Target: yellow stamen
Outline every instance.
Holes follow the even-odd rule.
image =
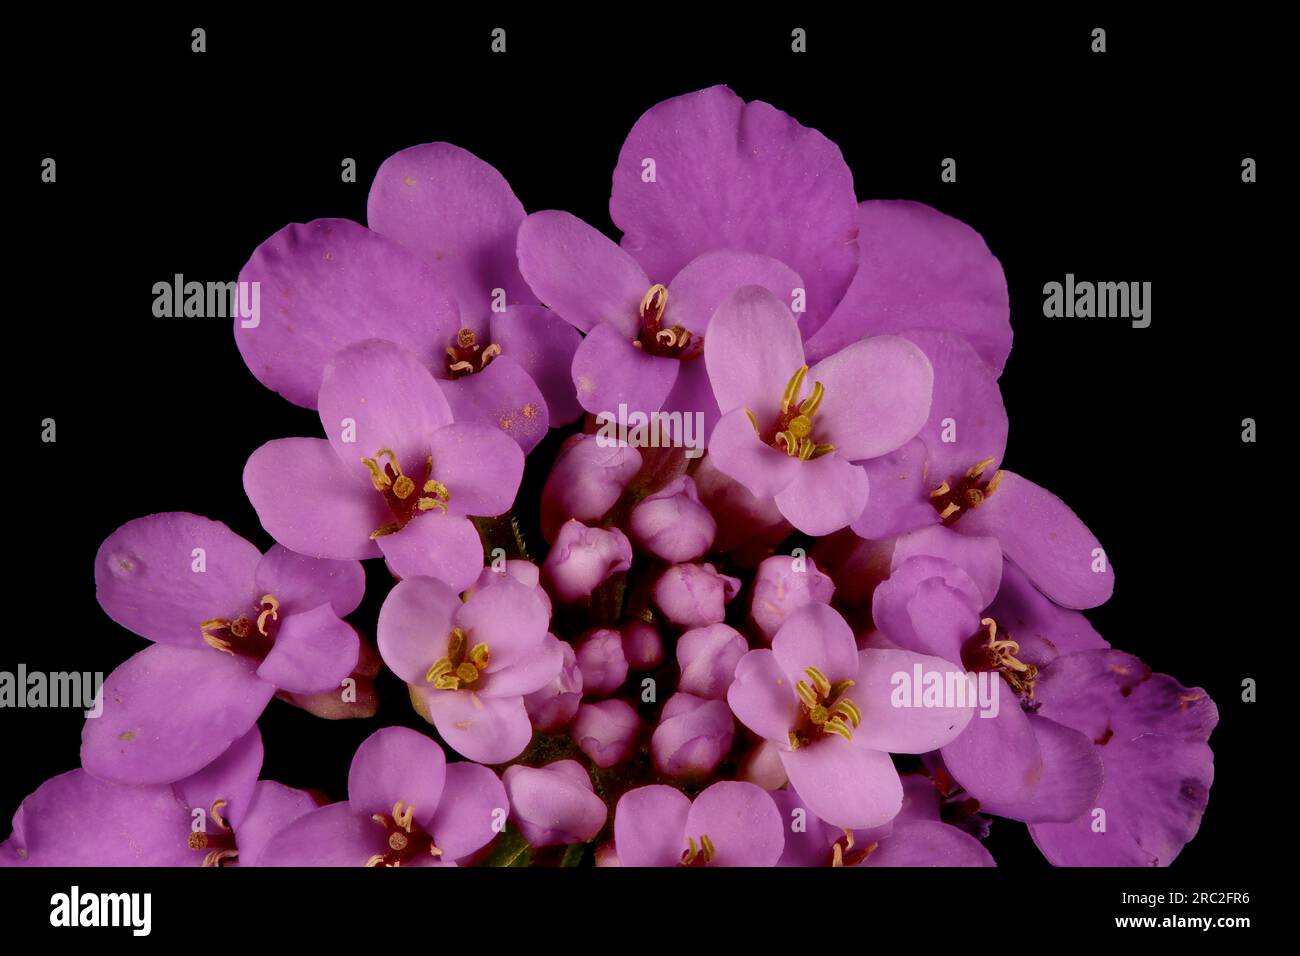
[[[808,370],[808,365],[802,365],[791,378],[788,382],[783,393],[781,405],[781,413],[788,413],[798,397]]]
[[[646,292],[640,306],[640,312],[648,321],[657,323],[661,319],[666,308],[668,293],[667,288],[661,284],[655,284]]]
[[[803,401],[799,406],[801,414],[807,416],[813,416],[818,409],[823,399],[825,392],[824,386],[819,382],[814,382],[813,389],[811,396]]]
[[[829,696],[832,686],[829,681],[819,669],[812,666],[805,668],[805,672],[820,695],[824,698]]]

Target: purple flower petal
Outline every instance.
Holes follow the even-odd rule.
[[[911,821],[895,825],[890,835],[859,865],[871,867],[992,867],[996,865],[991,855],[978,840],[954,826],[935,821]]]
[[[256,547],[234,533],[223,523],[182,512],[169,512],[138,518],[123,525],[102,543],[94,560],[98,602],[114,621],[149,640],[195,648],[204,648],[199,626],[203,620],[238,612],[255,599],[254,574],[261,556]]]
[[[620,865],[628,867],[669,867],[678,865],[686,845],[685,837],[687,820],[692,808],[691,800],[678,789],[662,785],[651,785],[627,791],[619,800],[615,808],[615,839]]]
[[[1103,765],[1094,742],[1083,733],[1032,713],[1028,717],[1042,756],[1042,772],[1032,793],[1023,801],[1002,803],[995,800],[981,801],[982,812],[1029,822],[1069,822],[1087,813],[1096,803],[1103,781]]]
[[[978,233],[963,223],[918,202],[874,200],[860,203],[858,214],[859,265],[848,290],[823,328],[809,341],[810,356],[825,356],[864,336],[926,328],[955,332],[971,343],[984,361],[1000,374],[1012,346],[1007,282],[1001,267]]]
[[[467,644],[472,647],[480,643],[488,644],[490,659],[484,672],[491,675],[525,661],[539,652],[546,638],[549,619],[546,605],[536,590],[505,574],[499,574],[492,584],[476,591],[456,613],[456,624],[465,631]]]
[[[329,605],[323,604],[310,610],[284,616],[271,649],[257,670],[257,676],[283,690],[298,694],[316,694],[338,689],[344,679],[353,673],[358,661],[359,643],[356,631],[337,616]]]
[[[485,369],[455,380],[441,383],[444,392],[458,422],[477,422],[497,429],[516,443],[525,453],[532,450],[545,436],[550,425],[549,409],[540,389],[527,372],[513,357],[503,354],[490,362]]]
[[[265,867],[327,867],[364,866],[373,856],[387,853],[386,831],[368,816],[358,814],[347,800],[313,810],[297,818],[266,842],[256,859],[257,865]],[[382,812],[392,812],[391,805]]]
[[[243,472],[243,487],[262,525],[275,540],[291,550],[314,557],[337,559],[362,559],[379,556],[379,548],[369,535],[392,519],[382,496],[375,492],[365,470],[358,461],[355,471],[343,464],[325,439],[287,438],[265,443],[250,456]]]
[[[378,537],[377,542],[392,571],[400,577],[428,576],[440,579],[459,592],[475,582],[483,569],[483,546],[477,530],[468,518],[434,510],[415,517],[403,530]]]
[[[941,752],[945,767],[956,781],[972,796],[983,803],[1014,805],[1029,800],[1033,795],[1044,772],[1044,760],[1032,724],[1007,687],[999,686],[1000,705],[993,716],[980,716],[970,721],[962,734],[942,748]]]
[[[928,451],[922,438],[915,438],[895,451],[862,464],[869,481],[870,495],[862,513],[850,524],[855,533],[866,539],[887,539],[940,521],[938,513],[930,503],[927,465]]]
[[[809,316],[825,318],[844,293],[857,266],[854,245],[857,212],[851,174],[834,142],[764,102],[745,102],[727,88],[718,86],[657,103],[634,124],[619,154],[610,203],[611,218],[624,233],[623,244],[652,276],[674,275],[698,254],[717,249],[741,250],[769,255],[798,271],[806,279]],[[653,181],[643,179],[646,159],[655,161]]]
[[[784,822],[771,796],[761,788],[753,784],[737,781],[720,781],[702,791],[693,801],[685,822],[684,833],[700,842],[700,835],[707,835],[715,850],[709,866],[732,867],[775,867],[784,849]]]
[[[411,809],[414,820],[428,831],[441,799],[447,777],[447,766],[444,753],[435,741],[416,731],[402,727],[386,727],[376,731],[363,741],[353,757],[348,774],[348,800],[353,812],[368,819],[373,814],[393,814],[395,804],[401,802]]]
[[[231,828],[238,829],[249,811],[262,765],[264,753],[260,732],[254,727],[202,770],[174,784],[175,793],[188,807],[201,809],[208,815],[218,800],[224,803],[218,812]],[[210,820],[210,832],[220,825]]]
[[[532,738],[532,729],[522,697],[489,697],[472,691],[462,690],[449,691],[425,688],[421,690],[433,723],[448,746],[468,759],[485,764],[501,764],[521,754]]]
[[[237,840],[239,853],[238,860],[240,866],[261,866],[262,853],[269,841],[296,820],[317,808],[316,802],[308,792],[268,780],[258,781],[254,789],[251,804],[238,826]]]
[[[805,679],[805,669],[812,667],[820,671],[831,684],[857,677],[860,666],[857,645],[852,630],[838,613],[827,605],[814,602],[791,613],[773,639],[772,650],[781,669],[792,683]]]
[[[24,799],[15,818],[15,834],[0,846],[0,866],[80,867],[85,866],[182,866],[198,864],[199,858],[186,847],[190,823],[189,809],[177,798],[170,786],[131,787],[100,780],[79,768],[49,779]]]
[[[605,236],[575,216],[555,209],[530,214],[519,227],[517,243],[519,269],[537,297],[557,314],[582,331],[587,332],[602,323],[610,323],[629,340],[636,334],[641,302],[652,282],[634,259]]]
[[[436,430],[430,438],[429,449],[433,457],[433,475],[451,491],[447,509],[451,514],[484,516],[494,516],[506,513],[513,504],[523,473],[524,455],[519,446],[500,430],[482,424],[458,422]]]
[[[418,477],[423,471],[429,451],[429,434],[452,421],[451,410],[432,375],[410,350],[380,339],[370,339],[352,344],[336,353],[326,365],[318,398],[319,415],[328,441],[345,466],[368,478],[362,458],[379,458],[380,450],[392,450],[404,473]]]
[[[367,200],[367,218],[371,228],[419,255],[435,277],[438,287],[457,299],[463,317],[486,317],[491,307],[494,288],[504,289],[509,303],[534,301],[518,272],[515,260],[515,235],[525,211],[503,176],[494,168],[468,151],[447,143],[437,142],[406,148],[387,158],[377,171]]]
[[[851,461],[870,459],[896,450],[917,435],[930,415],[934,373],[924,352],[910,341],[899,336],[879,336],[850,344],[808,369],[806,383],[822,383],[826,394],[814,420],[816,440],[834,445],[838,456]]]
[[[256,567],[255,581],[257,594],[270,593],[279,601],[281,613],[286,615],[328,603],[336,615],[343,617],[355,610],[362,600],[365,588],[364,570],[357,561],[340,561],[307,557],[276,543],[263,557]]]
[[[987,614],[1012,635],[1020,647],[1019,659],[1043,668],[1058,656],[1079,651],[1109,648],[1109,644],[1080,612],[1059,607],[1034,587],[1022,570],[1009,561],[1004,563],[1000,589],[996,598],[987,609]]]
[[[258,323],[245,328],[246,316],[235,317],[235,340],[247,366],[261,382],[297,405],[315,409],[324,367],[337,350],[367,338],[381,337],[409,349],[426,362],[443,361],[441,349],[434,346],[457,330],[456,308],[434,277],[432,267],[396,243],[346,219],[320,219],[307,224],[289,224],[260,245],[238,275],[242,283],[260,282]]]
[[[770,500],[792,485],[802,474],[801,466],[810,464],[764,443],[755,431],[746,409],[737,408],[722,416],[712,433],[708,447],[708,459],[722,472],[740,484],[758,499]]]
[[[492,841],[498,835],[494,826],[499,811],[508,810],[511,806],[502,782],[492,770],[473,763],[457,762],[447,765],[445,787],[429,829],[435,843],[443,852],[443,860],[454,861],[467,857]]]
[[[980,611],[985,599],[967,573],[947,559],[925,555],[917,555],[903,560],[873,592],[871,605],[873,622],[892,642],[901,647],[954,662],[960,661],[962,646],[980,628]]]
[[[736,289],[715,311],[705,340],[704,356],[713,391],[723,415],[740,408],[750,409],[762,425],[776,418],[786,383],[804,363],[804,352],[796,321],[785,302],[760,285]]]
[[[828,454],[806,461],[799,461],[793,480],[775,496],[775,501],[783,516],[794,526],[807,534],[817,536],[827,535],[846,527],[860,514],[868,501],[869,483],[865,469],[836,454]]]
[[[799,703],[792,682],[770,649],[757,649],[749,652],[738,662],[734,679],[727,692],[727,701],[736,717],[753,732],[784,747],[788,747],[788,734],[794,727],[799,716]]]
[[[577,418],[582,411],[574,393],[571,375],[573,357],[581,341],[581,336],[575,328],[549,310],[540,306],[520,305],[511,307],[504,313],[492,314],[490,339],[501,347],[503,355],[507,355],[517,362],[535,383],[544,398],[552,427],[567,424]]]
[[[98,718],[87,718],[82,734],[81,757],[84,769],[103,779],[134,785],[170,783],[199,771],[250,730],[275,692],[274,686],[256,677],[255,662],[207,648],[191,649],[155,644],[132,656],[109,675],[102,688],[103,714]]]
[[[378,649],[386,665],[406,683],[423,682],[430,667],[446,654],[455,615],[462,604],[455,590],[440,580],[424,577],[413,577],[399,582],[389,593],[380,609],[376,631]]]
[[[1114,587],[1114,570],[1096,538],[1065,503],[1050,492],[1014,473],[1004,470],[995,491],[978,507],[961,516],[954,526],[964,534],[989,534],[998,538],[1005,554],[1018,565],[1047,597],[1065,607],[1075,609],[1095,607],[1109,599]]]
[[[879,826],[893,818],[899,812],[903,795],[898,775],[888,754],[836,736],[828,734],[810,746],[780,751],[780,757],[791,784],[804,798],[806,806],[816,816],[837,827],[864,828]]]
[[[948,561],[965,571],[980,592],[978,608],[987,607],[997,595],[1001,581],[1003,565],[1002,551],[997,539],[991,536],[961,535],[939,524],[908,533],[897,540],[891,562],[891,572],[913,556],[924,555]]]
[[[970,723],[975,714],[973,697],[942,700],[946,706],[909,706],[915,698],[905,696],[899,688],[898,675],[906,675],[908,689],[913,685],[919,668],[922,683],[933,678],[944,682],[943,686],[952,687],[954,681],[966,682],[966,675],[961,667],[939,658],[902,650],[872,648],[860,652],[861,666],[854,685],[847,693],[862,712],[861,726],[853,731],[854,742],[873,749],[893,753],[925,753],[943,746],[958,737]],[[971,705],[954,706],[955,702],[970,699]],[[1004,705],[1012,708],[1016,702],[1008,701]]]
[[[625,334],[610,323],[602,322],[593,327],[576,350],[572,366],[572,379],[579,402],[587,411],[613,423],[618,421],[620,406],[626,406],[628,414],[639,412],[647,415],[661,409],[676,380],[681,362],[676,359],[653,355],[635,346]]]

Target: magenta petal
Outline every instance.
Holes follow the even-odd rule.
[[[794,478],[774,499],[782,514],[792,525],[809,535],[824,536],[846,527],[861,514],[868,501],[869,481],[865,469],[835,453],[799,462]]]
[[[646,415],[660,410],[673,387],[681,364],[677,359],[652,355],[634,345],[627,336],[608,322],[593,327],[577,349],[572,366],[572,380],[581,406],[591,413],[615,423],[619,421],[620,406],[626,406],[626,414],[639,413]],[[635,425],[635,420],[629,420],[629,429]]]
[[[1012,344],[1007,285],[1001,266],[977,232],[961,222],[918,202],[873,200],[861,203],[858,212],[859,264],[850,287],[823,328],[809,343],[810,356],[825,356],[864,336],[923,328],[948,331],[966,338],[990,367],[1000,374]]]
[[[446,759],[441,747],[428,736],[405,727],[386,727],[376,731],[363,741],[353,757],[348,773],[348,798],[354,813],[368,817],[373,814],[392,814],[396,803],[401,802],[412,808],[414,819],[427,830],[442,797],[447,775]]]
[[[904,795],[898,775],[888,754],[865,747],[830,734],[808,746],[780,752],[780,759],[792,785],[800,794],[810,812],[836,827],[867,828],[883,825],[898,814]]]
[[[204,647],[198,626],[204,619],[241,613],[255,598],[254,574],[261,556],[256,547],[229,529],[225,524],[185,512],[168,512],[138,518],[123,525],[102,543],[94,560],[98,602],[113,620],[147,639],[180,646]]]
[[[258,668],[257,675],[282,690],[298,694],[316,694],[338,689],[342,681],[356,669],[360,645],[356,631],[338,617],[327,603],[310,610],[283,616],[271,650]]]
[[[436,430],[431,436],[430,448],[433,458],[433,476],[445,485],[450,493],[448,511],[454,515],[495,516],[510,510],[518,490],[524,467],[524,453],[508,435],[497,428],[482,424],[458,422]]]
[[[768,648],[749,651],[737,664],[734,679],[727,691],[727,701],[736,717],[753,732],[784,747],[788,745],[788,734],[795,726],[799,716],[799,704],[792,681],[777,661],[776,655]]]
[[[772,499],[791,485],[801,474],[801,465],[810,464],[766,444],[757,435],[745,408],[737,408],[722,417],[713,431],[708,447],[709,459],[717,469],[742,485],[758,499]]]
[[[929,450],[929,473],[936,487],[942,480],[960,478],[972,465],[993,459],[985,468],[990,476],[1000,465],[1007,441],[1008,419],[995,373],[964,339],[949,333],[930,330],[909,330],[903,335],[923,350],[934,371],[934,385],[929,417],[919,434]]]
[[[82,734],[81,758],[84,769],[104,779],[136,785],[172,782],[190,776],[211,762],[252,727],[275,692],[274,686],[256,677],[254,662],[210,649],[188,649],[156,644],[136,653],[108,676],[102,688],[103,714],[97,718],[87,718]]]
[[[392,519],[381,495],[376,493],[359,458],[355,472],[343,464],[324,439],[286,438],[265,443],[250,456],[243,472],[243,487],[263,526],[275,540],[290,549],[309,556],[336,559],[363,559],[378,556],[379,550],[369,534]]]
[[[1094,807],[1103,783],[1103,767],[1098,747],[1085,734],[1043,717],[1032,714],[1027,716],[1042,755],[1042,773],[1032,793],[1027,799],[1017,802],[981,801],[981,808],[983,812],[1033,823],[1040,822],[1068,822],[1078,818]]]
[[[202,809],[206,815],[218,801],[225,802],[219,811],[231,828],[239,829],[249,810],[263,762],[264,750],[260,732],[254,727],[202,770],[174,784],[175,791],[188,807]],[[216,832],[220,824],[208,817],[208,833]]]
[[[551,427],[567,424],[579,416],[582,410],[575,396],[570,372],[574,355],[582,339],[578,331],[550,310],[540,306],[520,305],[511,307],[504,314],[493,314],[491,324],[491,341],[501,346],[503,356],[507,355],[517,362],[535,383],[545,400]]]
[[[894,451],[916,436],[929,418],[935,374],[924,352],[910,341],[899,336],[880,336],[852,343],[809,369],[806,383],[822,382],[826,396],[814,419],[816,441],[833,444],[839,457],[852,461],[869,459]]]
[[[565,667],[566,661],[565,648],[571,646],[547,633],[538,647],[532,652],[520,658],[510,666],[485,674],[479,693],[486,697],[502,697],[527,696],[545,688],[558,678]]]
[[[853,732],[854,742],[872,749],[893,753],[925,754],[945,745],[961,734],[975,714],[974,705],[977,699],[961,667],[942,659],[905,650],[869,648],[860,652],[860,666],[855,685],[846,692],[862,712],[862,723]],[[956,692],[970,696],[940,699],[942,705],[937,706],[904,691],[914,689],[918,673],[923,690],[927,680],[944,681],[941,686],[952,687],[957,680],[965,686]]]
[[[466,589],[477,580],[483,568],[482,542],[473,524],[468,518],[433,510],[416,517],[401,531],[379,537],[377,541],[392,571],[400,577],[428,576],[438,578],[458,591]]]
[[[240,316],[234,320],[235,339],[245,362],[257,379],[297,405],[315,409],[324,368],[333,353],[357,341],[378,336],[414,351],[424,361],[442,361],[441,350],[433,346],[456,331],[456,311],[428,265],[396,243],[348,220],[325,219],[286,226],[260,245],[238,275],[241,282],[260,282],[257,324],[246,328],[254,319]]]
[[[525,453],[532,450],[546,435],[550,420],[547,404],[538,386],[520,364],[511,356],[503,355],[493,360],[484,370],[455,380],[442,382],[441,386],[458,422],[475,422],[496,428],[513,440]]]
[[[1218,709],[1202,688],[1187,688],[1168,675],[1154,673],[1138,659],[1114,649],[1064,654],[1046,668],[1036,688],[1042,716],[1080,731],[1093,740],[1104,767],[1104,784],[1094,806],[1106,813],[1104,818],[1091,811],[1070,823],[1032,824],[1030,833],[1047,858],[1056,865],[1169,865],[1197,832],[1214,777],[1213,755],[1207,741],[1218,720]]]
[[[652,785],[630,790],[620,798],[615,808],[615,838],[620,864],[627,867],[668,867],[678,865],[686,845],[685,832],[687,819],[692,807],[690,799],[677,789],[662,785]]]
[[[887,539],[940,521],[938,513],[930,503],[929,493],[933,490],[928,479],[927,464],[928,453],[923,439],[915,438],[893,452],[867,461],[862,466],[868,477],[870,493],[865,507],[851,525],[855,533],[866,539]]]
[[[549,619],[547,606],[537,590],[506,574],[499,574],[493,583],[476,591],[457,611],[454,622],[465,632],[469,648],[483,642],[488,645],[490,657],[485,673],[490,675],[523,662],[539,652],[546,638]]]
[[[680,325],[707,338],[710,321],[715,311],[735,290],[747,286],[762,286],[785,303],[792,304],[797,290],[805,288],[802,278],[784,263],[765,255],[728,249],[703,253],[691,260],[673,278],[669,286],[669,296],[664,321],[667,326]]]
[[[751,783],[736,781],[720,781],[702,791],[693,802],[685,822],[685,836],[694,837],[699,844],[701,835],[707,835],[715,848],[715,854],[708,865],[724,867],[775,867],[784,849],[784,822],[775,803],[765,790]]]
[[[715,311],[705,340],[704,356],[713,391],[723,416],[737,408],[746,408],[753,412],[761,426],[766,427],[776,418],[785,385],[804,363],[804,352],[796,320],[784,301],[762,286],[747,286],[736,290]]]
[[[490,697],[466,690],[448,691],[431,689],[424,692],[430,716],[447,745],[468,759],[485,764],[501,764],[521,754],[532,738],[532,729],[522,697]]]
[[[502,288],[510,303],[533,301],[517,270],[515,259],[515,235],[525,211],[503,176],[495,168],[462,148],[441,141],[406,148],[385,159],[376,173],[367,201],[367,219],[371,228],[418,254],[436,278],[438,286],[459,301],[461,315],[486,316],[492,305],[493,289]]]
[[[956,827],[936,821],[917,820],[896,824],[890,834],[867,858],[861,865],[875,867],[992,867],[996,865],[993,858],[979,841]]]
[[[377,625],[377,645],[385,664],[406,683],[423,683],[431,666],[446,654],[455,614],[461,607],[460,598],[454,589],[440,580],[424,577],[412,577],[399,582],[389,593],[380,609]]]
[[[239,854],[238,861],[240,866],[261,866],[262,852],[271,839],[298,819],[317,808],[316,802],[308,792],[268,780],[258,781],[254,789],[251,804],[238,826],[237,838]]]
[[[429,434],[452,421],[451,409],[432,375],[409,350],[382,339],[370,339],[355,343],[335,354],[326,366],[318,399],[319,414],[327,439],[345,466],[368,477],[362,458],[377,458],[381,450],[392,450],[405,473],[415,476],[422,474],[428,452]]]
[[[1095,607],[1109,599],[1114,587],[1114,570],[1097,539],[1067,505],[1052,493],[1017,474],[1004,470],[995,491],[978,507],[963,515],[953,527],[965,534],[996,535],[1005,554],[1021,568],[1047,597],[1064,607],[1078,609]]]
[[[369,816],[358,813],[348,801],[341,801],[309,812],[295,819],[265,843],[257,857],[257,865],[267,867],[326,867],[365,866],[368,860],[389,850],[385,837],[386,831]],[[381,812],[390,813],[390,806]]]
[[[1000,589],[996,598],[987,609],[987,614],[1012,635],[1020,646],[1019,659],[1042,668],[1061,655],[1078,651],[1104,649],[1110,646],[1081,612],[1062,608],[1052,602],[1033,586],[1023,571],[1009,561],[1004,563]]]
[[[999,708],[987,716],[983,713],[968,723],[965,732],[941,749],[944,764],[951,775],[977,800],[997,804],[1016,804],[1031,799],[1044,772],[1043,757],[1032,724],[1007,686],[999,686]]]
[[[101,866],[184,866],[197,864],[202,858],[187,848],[191,813],[169,786],[134,787],[103,781],[79,769],[50,778],[24,799],[15,819],[15,835],[0,847],[0,864],[48,867]]]
[[[851,174],[837,146],[817,131],[802,126],[787,114],[761,101],[747,103],[726,87],[717,86],[661,102],[646,112],[630,130],[615,168],[609,213],[624,234],[623,244],[652,276],[674,275],[698,254],[719,248],[761,253],[788,264],[806,279],[809,314],[825,318],[843,296],[858,262],[853,242],[858,218]],[[646,159],[655,161],[653,181],[644,180]]]
[[[445,861],[459,860],[487,845],[497,834],[494,823],[510,806],[502,781],[489,769],[470,762],[456,762],[447,765],[445,786],[435,814],[428,828]]]
[[[813,603],[800,608],[791,613],[772,639],[772,650],[781,669],[791,681],[807,680],[805,674],[806,668],[813,667],[819,670],[831,684],[856,677],[860,667],[857,644],[852,630],[837,611],[825,604]]]
[[[636,335],[641,303],[651,283],[645,272],[629,254],[588,224],[566,212],[548,210],[529,215],[519,227],[517,245],[519,270],[539,299],[576,328],[586,332],[601,323],[610,323],[629,339]]]
[[[360,603],[365,591],[365,579],[363,567],[357,561],[340,561],[307,557],[276,543],[262,558],[257,567],[255,579],[258,595],[269,592],[279,601],[281,614],[290,614],[328,603],[336,615],[343,617],[355,610]]]

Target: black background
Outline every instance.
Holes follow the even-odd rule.
[[[497,166],[529,211],[562,207],[616,237],[607,209],[612,170],[627,129],[654,102],[716,83],[772,103],[840,144],[861,198],[909,198],[930,204],[979,230],[1006,270],[1016,342],[1001,383],[1012,423],[1007,465],[1061,495],[1100,538],[1117,570],[1115,598],[1088,616],[1110,642],[1215,698],[1221,721],[1211,740],[1217,771],[1201,830],[1174,865],[1190,874],[1244,874],[1268,853],[1264,825],[1283,808],[1263,704],[1241,703],[1241,679],[1261,679],[1265,702],[1283,641],[1263,606],[1281,581],[1265,575],[1263,545],[1294,519],[1286,475],[1259,457],[1280,432],[1273,367],[1290,347],[1294,303],[1278,306],[1289,272],[1270,222],[1282,212],[1281,115],[1270,26],[1209,21],[1151,25],[1113,14],[992,20],[932,11],[907,20],[796,11],[711,20],[699,10],[629,4],[627,9],[453,18],[404,10],[362,21],[360,15],[315,13],[312,25],[202,14],[74,25],[52,20],[12,30],[13,111],[6,177],[18,205],[9,224],[5,381],[19,444],[8,465],[9,609],[0,669],[110,671],[144,643],[109,620],[96,605],[91,561],[100,542],[126,520],[155,511],[188,510],[221,520],[263,548],[271,544],[241,492],[245,458],[267,439],[320,432],[316,417],[263,388],[243,366],[226,319],[154,319],[153,282],[232,280],[255,246],[287,222],[338,216],[363,221],[369,180],[384,157],[416,143],[446,139]],[[327,723],[275,701],[260,723],[268,746],[264,776],[342,796],[353,747],[383,722],[421,726],[398,690],[373,721]],[[4,749],[0,821],[46,778],[78,764],[79,711],[16,710],[0,713]],[[1152,324],[1043,318],[1041,286],[1070,272],[1082,279],[1152,282]],[[1020,825],[996,821],[988,845],[1002,867],[1046,867]],[[370,596],[355,620],[368,629],[383,593],[374,567]],[[1242,418],[1259,420],[1262,445],[1241,443]],[[1092,26],[1108,28],[1108,52],[1089,52]],[[808,54],[790,53],[792,27],[808,29]],[[508,53],[488,51],[494,26],[508,29]],[[190,53],[192,27],[207,28],[208,53]],[[57,158],[58,183],[40,183],[40,160]],[[58,443],[41,444],[39,422],[57,419]],[[1259,161],[1259,183],[1240,181],[1245,156]],[[957,158],[958,182],[940,182],[942,158]],[[542,474],[553,441],[531,456],[530,475]],[[357,160],[357,183],[339,181],[343,157]]]

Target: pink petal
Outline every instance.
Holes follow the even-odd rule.
[[[501,346],[503,355],[507,355],[517,362],[536,384],[545,401],[552,427],[567,424],[576,419],[582,412],[574,394],[570,371],[574,355],[582,339],[578,331],[550,310],[540,306],[520,305],[509,308],[504,314],[493,314],[491,325],[491,341]]]
[[[437,811],[447,778],[446,759],[441,747],[429,737],[408,728],[395,726],[378,729],[363,741],[353,757],[348,774],[348,801],[354,813],[368,818],[373,814],[393,814],[395,803],[402,802],[412,810],[414,819],[427,831]]]
[[[868,501],[869,481],[865,470],[835,452],[805,461],[799,460],[794,479],[775,496],[775,501],[783,516],[798,529],[810,535],[825,536],[846,527],[861,514]]]
[[[960,735],[975,715],[975,695],[968,689],[967,676],[961,667],[942,659],[905,650],[871,648],[860,652],[861,666],[854,686],[846,692],[862,712],[862,724],[853,732],[854,742],[872,749],[893,753],[927,753],[945,745]],[[964,685],[956,692],[971,695],[942,702],[971,701],[967,706],[909,706],[915,698],[900,693],[900,674],[905,676],[904,690],[913,687],[918,666],[921,674],[922,686],[934,674],[949,687],[959,680]],[[1014,706],[1014,701],[1006,701],[1006,706]]]
[[[322,604],[310,610],[283,615],[271,650],[258,668],[258,676],[282,690],[298,694],[316,694],[338,689],[356,667],[359,653],[359,640],[354,629],[339,618],[328,604]]]
[[[343,617],[355,610],[360,603],[365,591],[365,579],[363,567],[357,561],[341,561],[308,557],[276,544],[263,556],[256,569],[256,589],[258,594],[272,593],[280,603],[281,613],[287,614],[328,603],[336,615]]]
[[[489,697],[470,691],[427,690],[425,697],[432,720],[447,745],[470,760],[486,764],[500,764],[517,757],[531,741],[532,729],[522,697]]]
[[[619,800],[615,808],[615,838],[620,865],[632,867],[670,867],[680,864],[682,852],[686,849],[685,828],[692,805],[690,799],[677,789],[662,785],[651,785],[627,791]]]
[[[792,785],[804,799],[805,804],[811,813],[836,827],[865,828],[880,826],[894,817],[901,807],[903,794],[898,775],[888,754],[827,734],[824,739],[794,750],[780,750],[780,758]]]
[[[431,666],[446,654],[455,613],[462,607],[459,596],[453,588],[437,579],[425,577],[412,577],[399,582],[389,593],[380,609],[377,625],[377,644],[385,664],[406,683],[422,683]]]
[[[483,568],[483,548],[477,530],[468,518],[433,510],[417,516],[401,531],[381,536],[377,542],[392,571],[399,577],[429,576],[438,578],[458,591],[467,588],[476,581]]]
[[[723,415],[737,408],[747,408],[754,413],[761,427],[769,427],[779,413],[780,402],[787,383],[804,363],[804,354],[797,323],[786,303],[761,286],[748,286],[736,290],[715,311],[705,340],[704,355],[714,394]]]
[[[602,322],[592,328],[575,353],[572,368],[572,379],[581,407],[594,414],[608,413],[613,421],[617,422],[620,405],[626,405],[628,413],[639,412],[646,415],[661,409],[676,380],[681,362],[676,359],[652,355],[634,346],[629,338],[612,324]]]

